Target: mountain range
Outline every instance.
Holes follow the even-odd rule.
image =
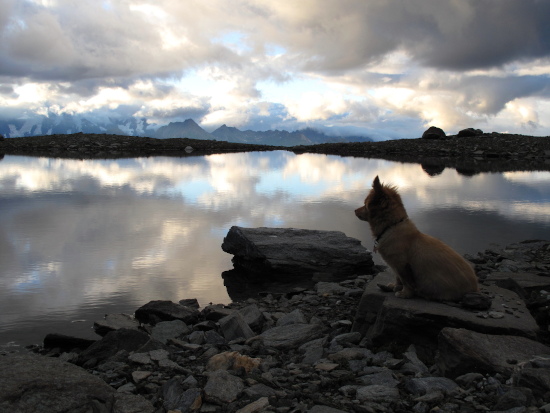
[[[125,118],[109,119],[101,121],[94,121],[68,114],[55,115],[39,116],[26,119],[14,119],[6,120],[0,119],[0,134],[7,138],[16,137],[58,134],[69,134],[79,132],[95,134],[112,134],[136,136],[147,136],[162,139],[187,137],[191,139],[212,140],[221,140],[231,142],[286,146],[308,145],[332,142],[360,142],[371,141],[370,137],[356,136],[332,136],[318,130],[307,128],[291,132],[280,130],[256,131],[248,130],[242,131],[234,127],[223,125],[210,133],[201,128],[194,120],[188,119],[183,122],[172,122],[167,125],[159,127],[150,123],[145,118],[137,119],[133,117]]]

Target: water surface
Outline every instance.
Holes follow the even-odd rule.
[[[410,216],[421,230],[442,239],[462,253],[475,253],[496,244],[502,245],[527,239],[550,237],[550,172],[527,172],[480,174],[468,178],[449,168],[433,177],[424,172],[420,165],[385,161],[280,151],[230,154],[180,158],[159,157],[116,160],[75,160],[6,156],[0,164],[0,345],[39,343],[48,332],[55,332],[97,338],[90,326],[107,313],[121,312],[130,313],[150,300],[197,298],[201,305],[231,302],[220,274],[232,268],[231,257],[219,248],[231,225],[291,227],[341,231],[360,240],[370,250],[373,243],[367,225],[354,217],[353,210],[361,204],[375,176],[398,186]]]

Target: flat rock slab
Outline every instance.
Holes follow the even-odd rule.
[[[404,299],[395,297],[394,293],[381,291],[377,284],[387,284],[395,280],[391,272],[384,272],[377,275],[373,281],[367,285],[357,310],[352,330],[365,334],[373,348],[393,347],[400,350],[413,343],[426,360],[430,358],[437,346],[437,336],[444,327],[462,328],[488,334],[520,336],[535,339],[539,328],[523,302],[515,292],[495,286],[482,286],[481,291],[493,297],[492,308],[487,312],[471,311],[450,305],[418,298]]]
[[[333,279],[343,279],[354,275],[369,274],[373,272],[374,265],[371,253],[362,246],[359,240],[349,237],[338,231],[326,231],[289,228],[247,228],[232,226],[222,244],[222,249],[226,252],[234,255],[233,262],[236,268],[244,271],[254,276],[260,281],[267,277],[271,279],[290,281],[302,278]]]
[[[0,356],[0,412],[33,413],[39,411],[57,413],[68,412],[103,411],[107,412],[116,411],[137,411],[145,413],[151,413],[155,411],[154,407],[141,396],[118,393],[101,379],[74,365],[52,358],[28,354],[23,355],[14,355]]]
[[[530,293],[534,291],[537,292],[541,290],[550,290],[550,276],[541,276],[536,274],[525,272],[493,272],[487,276],[485,282],[494,282],[497,286],[511,290],[515,292],[522,297],[529,297]]]
[[[440,372],[446,377],[455,378],[463,374],[474,372],[485,374],[493,374],[497,372],[509,377],[520,365],[536,356],[543,356],[550,357],[550,348],[539,342],[523,337],[503,335],[495,335],[485,334],[463,329],[444,328],[439,335],[438,346],[438,354],[436,361]]]

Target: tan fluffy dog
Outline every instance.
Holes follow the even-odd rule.
[[[374,180],[372,189],[365,200],[363,206],[355,210],[356,216],[360,219],[369,222],[372,233],[375,238],[375,251],[380,252],[381,256],[396,274],[396,284],[392,284],[388,287],[396,291],[396,297],[409,298],[415,295],[431,300],[444,301],[459,301],[465,293],[478,291],[477,278],[470,264],[454,250],[439,240],[426,234],[421,233],[409,218],[396,188],[381,184],[378,175]]]

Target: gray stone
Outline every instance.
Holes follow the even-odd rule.
[[[249,325],[251,329],[257,331],[261,330],[261,329],[264,324],[265,320],[264,316],[256,304],[252,304],[239,310],[239,311],[248,325]]]
[[[492,272],[486,277],[486,282],[493,282],[498,286],[513,291],[523,298],[528,298],[532,292],[537,292],[541,290],[550,290],[550,277],[546,276],[541,276],[536,274],[524,272]]]
[[[453,378],[468,373],[494,374],[496,372],[509,376],[516,367],[517,363],[528,361],[535,355],[550,355],[550,348],[536,341],[523,337],[504,335],[492,335],[480,333],[464,329],[443,328],[438,339],[438,354],[436,362],[440,372],[444,376]]]
[[[224,239],[222,246],[224,251],[234,255],[233,262],[236,267],[244,270],[256,278],[261,279],[268,278],[287,281],[302,278],[311,278],[315,276],[327,276],[339,278],[344,278],[352,275],[372,273],[374,265],[371,254],[361,244],[359,240],[348,237],[343,232],[333,231],[323,231],[287,228],[246,228],[233,226]]]
[[[126,314],[106,314],[104,320],[95,321],[93,325],[94,330],[97,334],[101,336],[105,336],[108,332],[116,330],[123,328],[128,329],[132,329],[137,330],[139,327],[139,323],[132,315]]]
[[[100,412],[109,412],[113,411],[130,412],[130,406],[139,406],[139,410],[133,410],[147,413],[151,413],[155,410],[150,403],[140,396],[116,394],[115,390],[99,378],[72,364],[66,363],[53,358],[25,354],[0,356],[0,411],[14,413],[27,413],[47,412],[51,413],[95,411]]]
[[[387,387],[396,387],[400,382],[394,377],[393,373],[389,370],[383,370],[383,371],[376,373],[366,375],[359,377],[359,381],[364,385],[368,386],[375,385],[381,385]]]
[[[202,312],[207,320],[218,322],[221,319],[234,313],[236,310],[228,308],[220,304],[210,305],[204,308]]]
[[[115,396],[115,402],[113,410],[113,413],[151,413],[155,412],[155,408],[153,406],[150,402],[140,395],[136,395],[125,393],[117,393]]]
[[[307,411],[307,413],[348,413],[345,411],[333,408],[328,406],[320,405],[314,405],[312,408]]]
[[[524,407],[532,405],[533,399],[533,393],[531,389],[525,388],[510,388],[504,394],[499,397],[497,402],[493,408],[493,410],[497,411],[499,410],[503,411],[511,409],[517,407]]]
[[[197,309],[200,308],[200,305],[197,299],[195,298],[191,299],[185,299],[179,300],[179,304],[186,307],[193,308]]]
[[[208,380],[204,388],[204,392],[206,401],[219,405],[223,405],[235,401],[240,394],[241,394],[245,387],[241,379],[232,375],[225,370],[216,370],[208,375]]]
[[[197,322],[199,314],[198,310],[165,300],[154,300],[156,301],[151,301],[136,310],[135,315],[136,319],[143,323],[154,325],[162,321],[180,320],[188,324],[193,324]]]
[[[174,320],[172,321],[165,321],[157,323],[153,328],[151,333],[151,337],[166,345],[169,339],[177,338],[184,334],[189,333],[190,329],[183,321],[179,320]]]
[[[352,331],[358,331],[366,336],[370,348],[390,348],[400,352],[414,342],[419,356],[423,361],[431,359],[437,347],[437,336],[444,327],[462,328],[490,334],[516,335],[534,339],[537,335],[539,327],[520,298],[512,291],[495,286],[482,287],[482,292],[493,296],[493,308],[500,308],[508,304],[513,311],[500,319],[478,317],[478,313],[443,303],[425,300],[420,298],[402,299],[389,292],[383,292],[376,284],[386,285],[394,280],[393,274],[388,271],[377,275],[372,283],[368,284],[362,297],[356,313]]]
[[[276,325],[279,326],[283,326],[293,324],[307,324],[307,320],[304,315],[302,311],[298,309],[297,309],[293,311],[284,315],[278,319]]]
[[[448,378],[442,377],[426,377],[422,378],[413,378],[405,380],[404,388],[410,393],[416,396],[420,396],[436,391],[440,391],[444,394],[448,394],[458,389],[459,387],[456,383]]]
[[[363,402],[368,401],[372,401],[376,402],[396,400],[399,399],[399,390],[394,387],[390,387],[383,385],[371,385],[367,386],[361,387],[357,389],[356,397],[358,400]]]
[[[247,339],[255,336],[255,334],[248,325],[243,316],[239,312],[235,312],[219,320],[220,330],[223,336],[227,341],[231,341],[236,339],[241,338]]]
[[[226,344],[226,342],[225,338],[220,335],[215,331],[211,330],[205,332],[205,340],[207,344],[217,345]]]
[[[163,407],[167,410],[178,410],[183,413],[199,409],[202,403],[201,390],[198,388],[192,388],[185,390],[184,386],[180,378],[173,378],[168,381],[162,386],[163,398]]]
[[[144,332],[126,329],[120,329],[108,333],[104,337],[93,344],[81,353],[78,358],[77,364],[92,367],[101,362],[113,356],[121,350],[131,352],[137,350],[146,344],[150,339],[148,335]]]
[[[277,395],[277,391],[273,389],[273,388],[261,383],[255,384],[245,389],[244,392],[249,398],[256,399],[262,397],[271,397]]]
[[[329,355],[328,359],[335,362],[340,363],[346,362],[351,360],[372,359],[373,355],[371,351],[365,348],[346,348],[334,353]]]
[[[512,378],[515,385],[531,389],[536,397],[542,397],[546,395],[550,392],[550,369],[546,368],[536,368],[531,366],[529,362],[526,367],[523,367],[514,372]]]
[[[131,354],[128,358],[128,360],[134,363],[145,365],[153,363],[152,362],[150,355],[147,353],[133,353],[135,354]]]
[[[323,329],[321,326],[313,324],[294,324],[290,325],[282,326],[272,328],[263,332],[260,336],[263,340],[265,346],[272,347],[283,350],[288,349],[292,349],[317,338],[323,335]]]
[[[322,359],[324,355],[324,347],[327,342],[327,337],[316,339],[308,342],[300,346],[299,350],[305,353],[301,363],[312,365]]]
[[[203,344],[205,340],[205,335],[204,331],[193,331],[188,337],[189,343],[194,344]]]
[[[321,282],[317,283],[314,288],[316,292],[320,295],[337,294],[343,294],[350,291],[350,288],[344,287],[337,283],[333,282]]]
[[[266,397],[262,397],[238,410],[237,411],[236,413],[255,413],[263,411],[268,405],[269,407],[269,399]]]

